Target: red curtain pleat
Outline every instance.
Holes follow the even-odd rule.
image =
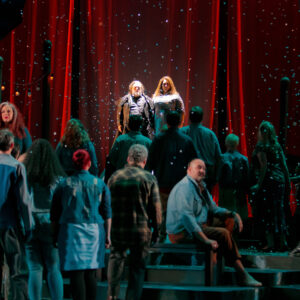
[[[101,169],[103,169],[106,156],[113,141],[116,129],[116,101],[127,92],[129,83],[135,79],[141,80],[145,86],[148,95],[152,95],[160,78],[165,75],[171,76],[184,101],[187,110],[194,105],[201,105],[204,110],[203,124],[215,130],[218,122],[216,107],[218,96],[218,61],[220,5],[220,0],[204,1],[193,0],[183,1],[121,1],[113,0],[105,1],[81,0],[80,5],[81,12],[80,35],[80,45],[79,116],[88,130],[94,142]],[[228,132],[233,132],[241,137],[241,152],[250,157],[256,142],[257,125],[264,119],[271,120],[279,132],[279,83],[281,77],[288,76],[291,81],[290,87],[287,147],[286,152],[293,155],[299,155],[296,141],[299,134],[299,106],[297,101],[299,94],[299,67],[297,55],[299,48],[299,20],[297,12],[298,0],[284,1],[250,1],[246,2],[229,0],[228,5],[227,64],[227,82],[221,82],[227,86],[227,122]],[[27,0],[24,10],[24,20],[19,26],[0,42],[0,55],[4,57],[3,78],[6,88],[3,92],[3,101],[8,100],[15,103],[19,107],[34,138],[41,137],[41,116],[42,98],[41,83],[43,59],[42,53],[44,39],[49,39],[52,43],[52,59],[51,64],[53,79],[50,83],[50,139],[55,147],[70,116],[73,55],[72,57],[74,1],[43,1]],[[17,97],[16,90],[21,94]]]
[[[213,129],[216,101],[217,85],[217,81],[218,59],[219,37],[219,21],[220,5],[219,0],[212,1],[213,4],[211,13],[212,17],[211,28],[211,44],[210,55],[212,72],[211,85],[212,92],[211,97],[210,111],[209,128]]]

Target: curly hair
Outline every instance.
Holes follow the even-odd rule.
[[[48,186],[54,183],[58,176],[67,176],[61,166],[57,156],[51,145],[47,140],[43,139],[36,139],[32,144],[27,153],[24,162],[25,167],[26,165],[27,176],[29,185],[34,185],[32,184],[37,183],[43,186]]]
[[[278,142],[276,132],[274,127],[273,124],[268,121],[262,121],[259,127],[260,135],[261,133],[262,142],[266,144],[268,143],[272,145],[278,144]]]
[[[165,94],[163,93],[162,84],[165,79],[169,84],[170,86],[170,89],[168,93],[169,94],[171,95],[178,94],[178,93],[175,87],[173,80],[169,76],[165,76],[160,79],[157,87],[153,95],[153,97],[156,97]]]
[[[64,133],[61,139],[61,144],[68,147],[69,148],[73,149],[77,149],[81,147],[84,144],[90,141],[89,135],[88,134],[82,123],[77,119],[70,119],[67,123],[65,128]]]
[[[25,130],[25,126],[23,118],[17,107],[13,104],[9,102],[3,102],[1,103],[0,104],[0,114],[5,106],[9,106],[12,109],[13,113],[13,117],[9,124],[4,123],[2,119],[2,115],[1,113],[0,120],[0,128],[6,128],[10,130],[14,135],[14,136],[19,138],[21,139],[25,137],[26,135]]]

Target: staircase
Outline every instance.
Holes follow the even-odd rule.
[[[263,288],[241,287],[236,284],[235,272],[233,268],[225,267],[222,274],[217,274],[217,279],[218,285],[209,287],[204,285],[205,281],[205,269],[203,264],[205,257],[205,253],[199,252],[192,248],[175,249],[170,246],[158,245],[154,248],[151,248],[150,252],[148,265],[146,271],[142,300],[173,300],[223,299],[263,299],[300,300],[300,258],[293,258],[288,256],[288,253],[277,253],[267,254],[254,251],[241,250],[243,264],[252,276],[263,283]],[[104,277],[102,281],[98,283],[98,295],[97,299],[106,299],[107,287],[107,282]],[[121,286],[119,298],[125,300],[127,271],[125,268],[124,277]],[[70,299],[69,288],[69,281],[65,278],[65,299]],[[45,293],[45,299],[49,299]]]

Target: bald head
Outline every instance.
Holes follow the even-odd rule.
[[[200,159],[194,159],[188,164],[187,174],[191,177],[197,182],[199,183],[205,178],[206,172],[206,167],[204,161]]]

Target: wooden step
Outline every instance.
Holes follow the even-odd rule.
[[[292,300],[299,300],[300,298],[300,285],[285,285],[283,286],[278,286],[271,289],[270,297],[272,297],[269,299],[273,299]]]
[[[145,283],[143,289],[143,293],[141,299],[146,300],[198,300],[202,299],[225,300],[239,299],[248,300],[254,300],[259,299],[259,295],[263,295],[265,293],[264,288],[256,288],[234,287],[210,287],[182,285],[161,284],[151,283]],[[97,299],[106,299],[107,293],[107,282],[102,282],[98,284]],[[125,282],[121,284],[119,299],[125,299],[126,288],[127,286]]]

